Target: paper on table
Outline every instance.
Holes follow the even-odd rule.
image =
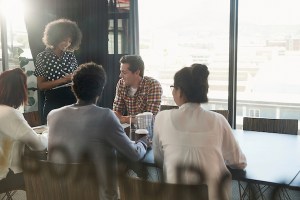
[[[45,125],[43,125],[39,126],[33,127],[33,129],[36,133],[41,134],[45,131],[49,130],[47,129],[49,128]]]
[[[131,126],[129,125],[131,124],[126,123],[122,123],[124,124],[121,124],[124,129]]]

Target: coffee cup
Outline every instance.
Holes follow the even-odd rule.
[[[135,141],[137,141],[141,138],[145,136],[148,136],[149,133],[147,129],[137,129],[135,132]]]
[[[143,112],[145,113],[141,113],[136,115],[136,119],[137,129],[147,129],[148,131],[148,135],[151,139],[152,138],[153,118],[153,114],[150,112]]]

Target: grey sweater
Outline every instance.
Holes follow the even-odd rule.
[[[98,179],[101,184],[100,191],[100,199],[117,199],[116,172],[116,150],[121,154],[133,161],[136,161],[140,159],[145,155],[146,151],[142,143],[138,142],[137,144],[133,143],[126,135],[123,128],[115,114],[109,108],[102,108],[95,105],[90,105],[78,107],[70,105],[57,109],[53,110],[49,113],[48,118],[49,135],[48,142],[48,159],[55,162],[62,163],[79,162],[85,159],[92,161],[96,165]]]

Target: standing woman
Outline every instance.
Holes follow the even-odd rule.
[[[36,68],[34,74],[37,78],[37,85],[39,90],[44,91],[45,96],[43,108],[43,122],[45,122],[48,113],[53,109],[68,105],[76,102],[76,99],[71,90],[71,86],[67,84],[72,81],[72,72],[77,69],[78,64],[73,51],[79,49],[82,37],[82,34],[76,22],[66,19],[58,19],[47,24],[44,33],[43,42],[46,46],[45,50],[37,55],[36,60]]]
[[[21,113],[16,109],[27,102],[27,78],[23,71],[19,68],[16,69],[5,71],[0,75],[0,187],[1,191],[5,191],[8,188],[13,185],[17,187],[24,187],[24,181],[21,166],[21,158],[25,144],[31,149],[40,151],[45,149],[47,146],[47,137],[44,135],[38,135],[29,125]]]
[[[227,182],[228,179],[224,179],[229,172],[227,166],[241,169],[245,168],[247,164],[245,156],[241,150],[233,135],[231,127],[223,115],[204,109],[201,104],[208,102],[208,78],[209,72],[207,66],[200,64],[194,64],[190,67],[184,67],[175,74],[172,94],[175,102],[179,107],[179,109],[167,110],[158,113],[155,120],[153,146],[155,160],[159,165],[163,167],[164,176],[167,182],[173,183],[196,184],[200,182],[207,184],[209,197],[210,200],[226,199],[227,200],[231,199],[231,189],[230,181]]]

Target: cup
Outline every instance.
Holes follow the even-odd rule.
[[[143,112],[145,113],[141,113],[136,115],[136,119],[137,129],[147,129],[148,131],[149,137],[152,138],[153,118],[153,113],[149,112]]]
[[[148,136],[149,133],[147,129],[137,129],[135,132],[135,141],[137,141],[143,137],[146,136]]]

